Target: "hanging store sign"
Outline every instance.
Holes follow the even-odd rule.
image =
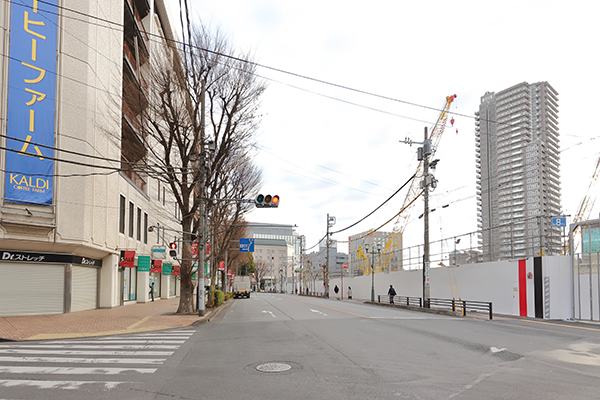
[[[162,260],[152,260],[151,274],[152,273],[161,273],[162,271]]]
[[[164,263],[162,266],[162,275],[168,276],[172,275],[172,264],[170,263]]]
[[[53,201],[54,140],[57,44],[57,0],[48,0],[41,2],[34,0],[22,0],[18,2],[12,2],[11,17],[10,51],[8,84],[6,160],[5,169],[5,200],[11,202],[44,205],[52,205]]]
[[[151,259],[150,256],[138,256],[138,264],[137,268],[138,272],[150,272]]]
[[[119,265],[119,267],[126,268],[133,268],[135,263],[135,251],[121,251],[121,255]]]

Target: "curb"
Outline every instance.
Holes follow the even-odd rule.
[[[221,313],[221,311],[230,307],[233,303],[231,299],[226,301],[220,306],[216,309],[212,311],[205,316],[199,320],[192,323],[190,326],[198,326],[202,324],[208,323],[210,322]]]

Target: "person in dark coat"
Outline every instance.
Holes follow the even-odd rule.
[[[392,285],[390,285],[390,287],[388,291],[389,298],[390,300],[390,304],[394,304],[394,296],[396,296],[396,292]]]

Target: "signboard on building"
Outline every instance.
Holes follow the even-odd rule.
[[[125,268],[133,268],[135,263],[135,251],[121,251],[121,255],[120,259],[119,266]]]
[[[152,266],[150,272],[153,273],[161,273],[162,271],[162,260],[152,260]]]
[[[57,43],[57,32],[58,0],[48,0],[41,2],[34,0],[24,0],[11,3],[10,57],[9,62],[7,115],[7,129],[5,175],[5,201],[43,205],[53,205],[54,144]]]
[[[172,264],[170,263],[164,263],[162,266],[162,275],[164,275],[168,276],[172,275]]]
[[[151,259],[150,256],[138,256],[138,266],[137,268],[138,272],[150,272]]]
[[[152,248],[152,258],[155,260],[162,260],[166,259],[166,246],[156,246]]]

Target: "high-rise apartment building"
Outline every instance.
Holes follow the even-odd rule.
[[[525,82],[496,93],[486,93],[481,99],[479,110],[476,114],[476,141],[478,220],[483,261],[542,255],[555,255],[561,252],[561,229],[552,226],[552,218],[560,215],[561,209],[558,110],[558,93],[547,81],[531,84]]]

